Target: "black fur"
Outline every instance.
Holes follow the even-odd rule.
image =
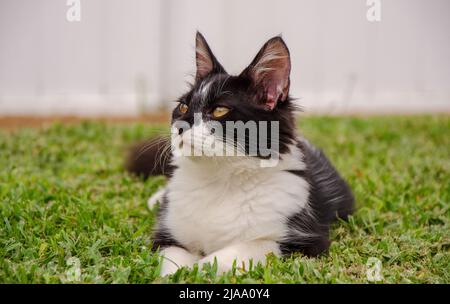
[[[184,248],[172,235],[170,232],[160,221],[158,224],[157,228],[154,232],[152,238],[152,246],[151,250],[155,252],[158,248],[162,249],[166,247],[175,246],[179,247]],[[167,210],[168,204],[166,196],[164,196],[161,203],[159,207],[157,218],[160,219],[164,217]]]
[[[349,187],[326,157],[322,151],[314,147],[307,140],[301,140],[298,144],[304,155],[304,161],[307,167],[305,171],[290,172],[306,179],[310,185],[309,202],[310,209],[304,209],[288,219],[289,232],[285,240],[280,243],[280,247],[283,254],[286,255],[296,252],[301,252],[309,256],[315,256],[327,250],[330,244],[329,239],[329,231],[332,224],[338,218],[346,220],[353,211],[354,207],[354,197]]]

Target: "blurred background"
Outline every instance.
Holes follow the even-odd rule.
[[[450,112],[450,0],[381,0],[381,21],[370,22],[366,16],[370,7],[365,0],[179,0],[80,0],[80,21],[69,22],[66,15],[71,7],[66,0],[0,0],[0,116],[31,115],[129,116],[169,109],[175,105],[170,102],[184,92],[194,73],[194,38],[196,30],[202,31],[213,51],[229,73],[239,73],[252,59],[265,41],[275,35],[282,34],[291,51],[292,60],[291,93],[308,112],[325,114]]]

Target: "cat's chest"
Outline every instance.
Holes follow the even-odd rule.
[[[286,219],[305,207],[308,197],[308,185],[304,179],[285,171],[270,171],[263,173],[244,172],[222,177],[208,177],[208,175],[177,170],[168,185],[167,197],[169,202],[165,223],[177,240],[190,249],[203,252],[207,254],[235,242],[257,239],[269,239],[278,240],[286,234]]]

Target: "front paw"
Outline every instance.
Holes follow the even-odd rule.
[[[237,257],[236,253],[228,251],[224,251],[226,252],[221,252],[209,255],[199,260],[198,265],[199,263],[200,270],[205,264],[210,263],[212,267],[216,260],[217,264],[217,274],[222,274],[232,270],[233,266],[233,265],[238,258]]]
[[[179,268],[184,267],[191,267],[197,261],[199,257],[197,255],[193,254],[182,248],[174,246],[163,249],[161,252],[161,263],[162,263],[161,267],[160,276],[166,276],[175,273]]]
[[[179,268],[179,266],[175,263],[163,257],[160,274],[161,277],[164,277],[175,273]]]

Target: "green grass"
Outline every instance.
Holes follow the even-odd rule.
[[[239,269],[222,276],[216,276],[212,268],[188,270],[183,268],[170,278],[159,278],[158,258],[148,250],[151,240],[151,229],[155,222],[154,211],[147,210],[146,199],[165,181],[162,177],[142,181],[125,173],[122,168],[123,154],[125,145],[159,132],[157,127],[140,124],[116,125],[88,122],[70,126],[58,124],[39,129],[0,130],[0,283],[36,283],[81,282],[104,283],[199,282],[264,283],[322,283],[367,282],[366,263],[371,256],[382,261],[382,282],[397,283],[450,283],[450,116],[420,116],[411,117],[334,118],[326,117],[307,117],[300,121],[301,131],[316,144],[324,149],[340,171],[349,181],[356,195],[358,210],[348,223],[337,223],[332,232],[333,243],[328,254],[317,258],[308,258],[298,255],[284,260],[270,257],[266,265],[253,267],[249,272],[241,275]]]

